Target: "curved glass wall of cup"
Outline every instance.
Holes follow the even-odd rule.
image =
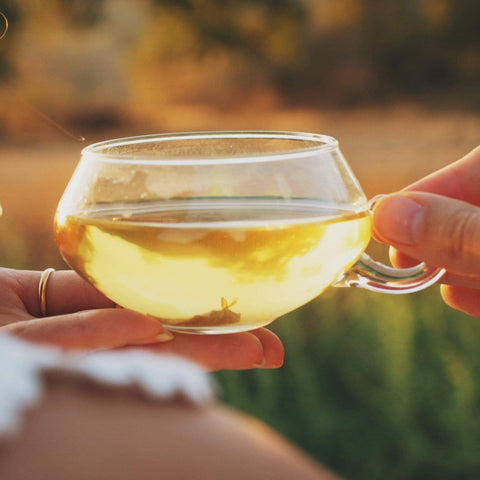
[[[81,160],[60,202],[56,216],[56,238],[61,252],[68,264],[119,305],[157,317],[169,329],[193,333],[227,333],[257,328],[310,301],[332,284],[364,287],[389,292],[396,289],[406,292],[414,279],[395,281],[392,276],[406,277],[404,272],[393,269],[384,289],[378,279],[381,268],[363,268],[364,252],[372,234],[367,199],[333,137],[307,133],[242,131],[185,133],[125,138],[92,145],[83,150]],[[423,265],[412,277],[425,276]]]
[[[81,159],[59,207],[60,213],[68,203],[68,211],[79,214],[103,202],[130,200],[231,197],[270,197],[286,203],[297,198],[308,199],[328,203],[342,204],[361,211],[367,209],[367,201],[358,182],[339,149],[338,143],[334,138],[322,135],[284,132],[201,132],[135,137],[109,141],[89,146],[83,150]]]

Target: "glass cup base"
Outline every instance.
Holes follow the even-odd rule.
[[[163,328],[169,331],[173,332],[189,334],[208,335],[239,333],[254,330],[263,327],[273,322],[269,321],[268,322],[252,324],[231,325],[217,326],[219,325],[205,326],[182,326],[170,325],[162,323]]]

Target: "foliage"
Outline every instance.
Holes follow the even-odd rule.
[[[339,291],[325,294],[313,303],[276,322],[273,327],[285,342],[286,360],[284,367],[278,371],[221,372],[217,375],[225,401],[263,419],[285,434],[335,471],[351,480],[377,479],[404,480],[444,480],[475,479],[480,477],[480,363],[478,355],[480,328],[478,321],[454,312],[443,305],[435,290],[414,295],[389,297],[357,291]]]
[[[100,0],[60,0],[60,5],[64,16],[68,19],[72,26],[77,28],[86,27],[90,27],[97,24],[101,21],[103,14],[104,1]]]
[[[10,72],[11,74],[12,68],[11,59],[9,55],[9,46],[8,37],[5,31],[6,28],[9,29],[17,23],[19,16],[19,12],[17,7],[7,0],[0,0],[0,12],[5,16],[0,19],[0,35],[2,38],[0,41],[0,82],[8,79]],[[5,17],[8,23],[5,25]]]
[[[161,72],[177,62],[180,68],[172,70],[177,78],[192,76],[192,81],[184,86],[195,90],[195,79],[199,74],[196,64],[205,59],[204,69],[215,69],[212,58],[220,52],[219,61],[224,62],[224,53],[228,52],[234,76],[244,73],[254,83],[257,75],[265,78],[285,101],[348,105],[364,102],[374,102],[397,95],[417,96],[432,92],[464,95],[469,104],[479,104],[480,59],[479,55],[480,33],[480,3],[476,0],[404,0],[381,2],[374,0],[233,0],[227,2],[216,0],[146,0],[135,7],[115,4],[113,0],[54,0],[47,2],[0,0],[0,7],[19,28],[52,16],[73,35],[97,32],[97,41],[106,42],[99,32],[108,30],[110,38],[118,38],[110,47],[111,58],[122,58],[123,74],[128,77],[130,69],[152,71],[148,78],[162,78]],[[3,39],[0,55],[0,74],[15,68],[16,47],[12,40]],[[206,80],[211,90],[204,95],[204,100],[211,101],[217,88],[225,79],[221,68],[217,81]],[[238,61],[247,65],[240,73],[233,67]],[[237,85],[232,81],[230,97],[235,99]],[[160,86],[167,97],[170,84]],[[112,71],[110,77],[113,81],[121,72]],[[46,25],[44,36],[51,35],[51,29]],[[192,63],[193,68],[190,73],[186,59]],[[138,88],[134,80],[128,88]],[[248,90],[247,80],[241,86]]]

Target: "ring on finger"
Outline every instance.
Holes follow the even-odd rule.
[[[40,308],[41,316],[44,317],[48,315],[47,303],[46,298],[47,289],[47,285],[50,275],[56,270],[53,268],[48,268],[42,272],[40,278],[38,288],[38,295]]]

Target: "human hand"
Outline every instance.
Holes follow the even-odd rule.
[[[46,293],[46,303],[48,307],[48,316],[42,316],[38,291],[41,272],[0,268],[0,331],[4,331],[34,342],[55,345],[63,348],[87,351],[118,348],[141,345],[156,352],[176,354],[192,360],[204,366],[209,370],[261,368],[275,368],[282,365],[284,352],[282,344],[276,335],[265,329],[226,335],[199,335],[173,334],[163,329],[159,320],[126,309],[118,308],[110,301],[73,271],[56,271],[49,278]]]
[[[391,255],[394,266],[407,267],[421,260],[431,265],[446,268],[446,273],[440,280],[442,284],[441,291],[443,299],[451,306],[473,316],[480,317],[480,146],[462,159],[438,171],[411,185],[401,192],[381,198],[375,203],[373,219],[374,237],[395,247]]]

